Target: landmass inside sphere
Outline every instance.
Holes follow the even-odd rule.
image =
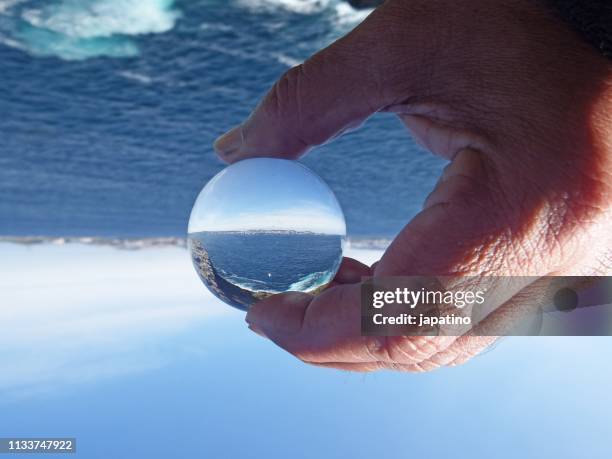
[[[219,231],[190,233],[189,238],[189,246],[193,263],[201,279],[213,294],[226,303],[246,311],[255,302],[275,294],[290,291],[315,293],[323,289],[334,277],[341,262],[345,236],[286,230],[250,230],[246,231]]]

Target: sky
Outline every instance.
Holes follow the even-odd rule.
[[[444,457],[476,459],[485,458],[608,458],[612,452],[609,438],[612,368],[609,364],[612,341],[607,337],[562,338],[506,337],[496,347],[464,365],[423,374],[384,372],[364,375],[308,366],[247,329],[243,313],[220,303],[202,286],[188,260],[188,251],[175,247],[131,251],[83,245],[47,245],[31,246],[0,244],[0,436],[52,436],[77,438],[77,458],[181,458],[208,457],[301,458]],[[381,252],[350,249],[348,254],[370,264]]]
[[[241,161],[218,173],[205,187],[198,197],[192,211],[189,226],[189,232],[212,231],[280,230],[308,231],[325,234],[346,235],[346,226],[342,211],[333,193],[323,181],[303,165],[294,161],[264,158]]]

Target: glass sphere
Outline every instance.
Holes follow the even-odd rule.
[[[188,231],[189,248],[194,266],[200,278],[212,293],[227,304],[246,311],[255,302],[274,294],[290,291],[314,293],[324,288],[334,277],[341,263],[346,235],[346,226],[343,213],[332,191],[319,177],[299,162],[280,159],[257,158],[240,161],[226,168],[211,179],[200,193],[191,212]]]

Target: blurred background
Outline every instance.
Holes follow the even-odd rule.
[[[77,436],[78,456],[90,458],[291,457],[610,457],[609,432],[612,372],[606,363],[612,346],[606,338],[506,338],[492,350],[463,366],[424,374],[352,374],[306,366],[246,329],[242,314],[218,302],[200,283],[182,244],[191,207],[201,187],[223,167],[210,148],[215,137],[242,120],[280,74],[348,31],[370,13],[338,0],[0,0],[0,302],[0,436]],[[372,264],[386,244],[418,210],[444,164],[415,145],[392,115],[374,115],[363,127],[309,153],[302,161],[325,179],[337,195],[346,215],[351,242],[348,254]]]

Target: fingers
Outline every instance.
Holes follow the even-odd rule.
[[[331,362],[363,362],[376,360],[368,357],[366,349],[362,345],[363,340],[360,336],[360,284],[346,284],[331,287],[315,297],[304,293],[292,292],[271,297],[253,305],[247,314],[246,321],[253,330],[267,337],[278,345],[306,362],[320,363]]]
[[[291,69],[277,81],[246,121],[219,138],[215,143],[215,148],[221,158],[229,162],[255,156],[271,156],[287,158],[295,158],[312,146],[321,144],[338,133],[359,124],[378,108],[377,102],[372,96],[372,87],[375,83],[372,69],[359,68],[358,62],[362,57],[357,54],[363,51],[352,45],[360,40],[354,36],[363,32],[357,30],[313,56],[302,64]]]
[[[487,183],[488,179],[484,154],[479,151],[471,149],[463,149],[455,154],[452,162],[447,165],[440,176],[434,189],[428,196],[423,204],[423,208],[428,208],[438,204],[450,203],[462,196],[464,197],[477,194],[477,193],[486,194],[489,190]]]
[[[430,360],[444,350],[451,348],[457,336],[425,337],[374,337],[361,335],[361,283],[361,278],[369,275],[369,268],[353,260],[345,259],[337,277],[338,284],[315,296],[299,293],[291,293],[274,296],[254,305],[247,315],[247,320],[252,328],[302,360],[311,363],[328,364],[346,368],[346,364],[375,364],[362,366],[357,365],[352,369],[403,366],[414,366],[415,371],[441,364]],[[461,186],[457,189],[467,204],[461,208],[461,218],[466,217],[465,228],[452,220],[456,217],[446,212],[443,207],[447,202],[441,202],[428,209],[410,225],[394,243],[381,262],[375,267],[377,275],[419,275],[428,274],[451,275],[455,272],[446,262],[465,252],[466,246],[460,246],[456,242],[476,242],[481,236],[477,223],[482,222],[482,217],[469,215],[480,211],[481,207],[472,207],[471,195],[479,195],[472,187],[478,188],[483,169],[478,152],[466,152],[455,157],[454,166],[445,171],[444,180],[450,183],[454,177],[461,177]],[[452,202],[455,198],[452,193],[446,197]]]
[[[412,363],[403,363],[388,361],[376,361],[359,363],[333,362],[318,363],[310,362],[309,363],[316,366],[354,372],[372,372],[384,369],[398,371],[415,373],[420,372],[427,372],[435,370],[445,366],[457,366],[465,363],[481,353],[495,343],[499,338],[495,336],[461,336],[448,347],[434,354],[428,358]]]
[[[453,159],[456,154],[463,150],[469,149],[483,151],[488,151],[490,148],[487,141],[484,136],[476,134],[473,130],[448,125],[434,118],[420,115],[411,115],[399,113],[398,116],[403,123],[421,146],[435,154],[448,159]]]
[[[588,295],[579,301],[579,293],[587,289],[602,288],[605,282],[600,282],[601,278],[593,277],[553,276],[536,279],[529,285],[490,313],[472,329],[471,334],[483,336],[502,335],[534,335],[563,334],[564,330],[577,330],[577,317],[548,315],[548,313],[560,311],[570,311],[575,308],[593,306],[606,296],[597,295],[588,299]],[[564,321],[563,317],[568,317],[568,321]]]
[[[423,275],[452,276],[461,271],[465,274],[477,275],[483,272],[495,272],[497,267],[486,264],[495,262],[496,258],[480,257],[488,251],[503,247],[496,238],[503,234],[512,215],[504,212],[503,206],[496,201],[495,174],[482,153],[474,150],[463,150],[455,156],[454,160],[446,168],[434,190],[427,199],[424,208],[400,233],[388,248],[376,268],[376,276],[411,275]]]
[[[406,94],[423,92],[422,84],[415,83],[425,79],[426,73],[422,62],[432,42],[421,39],[415,46],[398,46],[398,42],[414,43],[414,37],[430,31],[421,27],[408,27],[404,17],[406,7],[398,8],[398,2],[387,2],[370,15],[355,29],[347,35],[287,72],[277,81],[245,122],[226,133],[215,142],[215,149],[222,159],[231,163],[250,157],[267,156],[294,159],[313,146],[319,145],[350,128],[358,126],[369,116],[382,108],[404,99]],[[395,28],[396,34],[392,36],[385,33],[391,28]]]
[[[497,336],[472,336],[466,335],[458,338],[452,345],[431,357],[427,360],[419,363],[413,371],[427,371],[444,366],[454,366],[461,365],[482,352],[499,339]]]
[[[337,273],[333,280],[339,284],[349,284],[361,282],[364,277],[370,276],[370,268],[366,265],[352,258],[344,257]]]
[[[361,336],[361,306],[360,302],[361,284],[335,285],[316,296],[294,292],[274,296],[253,305],[247,315],[246,320],[252,330],[259,334],[268,338],[281,347],[307,363],[326,364],[338,368],[349,369],[350,364],[369,364],[361,367],[372,369],[396,365],[415,365],[430,358],[453,343],[457,337],[389,337]],[[361,365],[356,365],[353,369],[357,369]]]
[[[426,208],[402,232],[375,267],[375,276],[436,276],[447,290],[484,290],[492,309],[505,303],[524,287],[525,279],[502,277],[516,275],[503,262],[509,260],[516,263],[516,239],[508,238],[506,218],[509,214],[495,202],[491,192],[495,176],[483,156],[478,151],[466,150],[459,153],[444,173]],[[461,363],[487,346],[488,341],[475,337],[460,340],[454,335],[430,337],[409,336],[391,337],[361,336],[361,284],[357,283],[368,273],[368,268],[353,260],[345,259],[334,286],[315,296],[299,293],[277,295],[254,305],[246,316],[251,328],[305,362],[358,371],[369,371],[381,368],[389,368],[406,371],[428,371],[442,366]],[[521,274],[529,275],[530,264],[520,263]],[[548,269],[539,262],[536,269]]]

